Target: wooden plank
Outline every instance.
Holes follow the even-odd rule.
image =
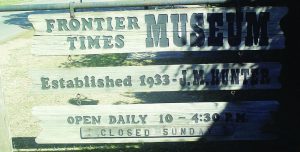
[[[165,91],[184,91],[207,90],[233,90],[256,89],[279,89],[281,86],[279,80],[281,65],[278,63],[243,63],[239,64],[235,63],[224,63],[220,64],[199,64],[189,65],[185,64],[181,65],[162,65],[140,66],[99,67],[66,69],[55,69],[31,70],[30,73],[32,80],[32,92],[43,93],[64,93],[68,92],[72,93],[89,92],[94,91],[98,93],[101,92],[142,92]]]
[[[284,48],[284,36],[279,24],[280,20],[287,12],[287,7],[245,7],[241,8],[241,13],[240,20],[236,21],[236,12],[234,8],[213,7],[215,8],[187,8],[177,9],[143,10],[117,11],[75,13],[76,17],[72,20],[69,13],[58,14],[30,15],[29,19],[33,25],[36,32],[33,42],[32,49],[32,53],[38,55],[65,55],[88,54],[118,53],[141,52],[178,51],[205,51],[228,50],[250,50],[273,49],[280,49]],[[240,30],[236,30],[236,25],[240,25]],[[239,31],[240,35],[234,37]]]
[[[246,101],[244,102],[224,102],[182,103],[139,104],[121,105],[75,106],[42,106],[33,108],[33,114],[40,122],[42,130],[36,139],[37,143],[109,143],[155,142],[196,141],[200,139],[217,140],[261,140],[274,139],[277,135],[268,131],[268,125],[272,124],[273,119],[272,113],[277,111],[279,104],[275,101]]]
[[[7,118],[5,106],[4,99],[2,92],[1,81],[0,83],[0,151],[3,152],[11,152],[13,151],[12,146],[10,135],[9,127],[7,122]]]

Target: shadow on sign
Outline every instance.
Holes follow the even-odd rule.
[[[80,150],[92,151],[93,147],[109,152],[110,151],[116,151],[116,150],[125,152],[142,151],[150,151],[160,152],[173,151],[187,152],[194,151],[210,151],[214,150],[231,151],[239,151],[243,148],[243,151],[257,151],[268,150],[272,147],[276,147],[278,143],[273,141],[267,141],[255,142],[255,143],[247,141],[221,142],[208,142],[204,140],[201,140],[195,143],[157,143],[135,144],[97,144],[83,145]],[[71,62],[62,64],[62,67],[79,67],[102,66],[139,64],[140,61],[143,64],[158,64],[168,62],[168,64],[179,63],[191,63],[190,58],[180,59],[176,59],[169,61],[151,61],[147,62],[142,60],[138,61],[134,61],[135,63],[126,62],[126,55],[101,55],[97,56],[87,55]],[[188,99],[190,102],[201,101],[208,101],[224,99],[236,102],[235,100],[241,100],[235,98],[230,95],[231,91],[221,91],[217,93],[206,92],[204,93],[194,92],[180,93],[176,92],[154,93],[135,93],[136,97],[148,102],[154,103],[159,101],[154,100],[158,96],[164,96],[164,94],[169,94],[174,98],[165,98],[159,102],[176,102],[186,102],[183,100],[177,100],[185,98],[181,96],[187,96],[192,97],[192,100]],[[14,145],[16,149],[45,148],[71,148],[79,145],[66,145],[62,144],[56,145],[40,145],[36,144],[33,137],[18,137],[13,139]],[[258,99],[261,96],[267,96],[267,98],[277,98],[279,95],[275,92],[275,97],[273,96],[275,91],[262,91],[258,92],[252,91],[242,91],[241,96],[239,91],[236,95],[238,95],[242,98],[248,96],[244,98]],[[276,123],[270,122],[261,130],[265,132],[277,132],[278,130],[272,125],[276,125]],[[98,100],[83,98],[81,102],[82,105],[95,105],[99,103]],[[241,60],[236,54],[237,53],[227,52],[226,53],[236,55],[231,59],[228,55],[227,62],[235,62]],[[78,105],[78,99],[73,98],[69,100],[70,104]],[[198,63],[202,63],[201,56],[192,60]],[[252,59],[253,62],[262,61],[266,59]],[[27,24],[22,23],[23,28],[28,28]],[[15,22],[12,24],[20,24],[12,20],[9,22]],[[214,60],[212,55],[211,58],[209,62]],[[262,92],[267,92],[267,94],[262,95]],[[178,69],[178,73],[182,71],[182,69]],[[229,130],[229,135],[232,130]],[[213,128],[214,124],[210,127]],[[199,97],[200,94],[203,97]],[[226,111],[225,107],[224,111]]]

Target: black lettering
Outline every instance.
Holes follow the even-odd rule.
[[[110,87],[114,87],[114,80],[109,78],[109,76],[106,76],[105,79],[106,83],[106,87],[109,88]]]
[[[69,46],[69,50],[73,50],[76,49],[75,44],[74,44],[76,40],[77,42],[77,37],[67,37],[67,43],[68,41],[70,45]]]
[[[65,83],[64,85],[65,81],[62,77],[59,81],[60,88],[65,88]]]
[[[78,31],[80,28],[80,22],[76,19],[71,19],[69,22],[69,26],[72,31]]]
[[[83,124],[91,124],[92,123],[91,120],[91,116],[83,116]]]
[[[173,24],[173,42],[175,45],[180,47],[186,45],[187,40],[186,35],[186,28],[187,18],[187,14],[180,14],[180,20],[181,26],[181,30],[179,30],[179,24],[178,26],[179,20],[179,14],[171,14],[171,21]],[[179,35],[179,31],[181,31],[181,38]]]
[[[111,137],[115,135],[113,134],[112,133],[112,129],[109,129],[109,134]]]
[[[89,78],[88,76],[84,76],[84,78],[85,84],[84,82],[85,86],[86,87],[90,87],[89,81],[90,83]]]
[[[68,27],[67,26],[67,20],[65,19],[57,19],[58,27],[58,31],[69,31]]]
[[[186,128],[181,128],[181,132],[180,135],[186,135]]]
[[[71,116],[67,118],[67,122],[70,124],[74,124],[75,120],[75,119]]]
[[[88,20],[85,18],[81,18],[82,24],[82,30],[85,31],[86,31],[88,27],[89,30],[93,30],[93,26],[92,25],[93,19],[92,18],[88,18]]]
[[[100,48],[100,43],[99,42],[100,36],[96,36],[94,39],[90,36],[87,37],[88,43],[88,48],[91,49],[93,48],[98,49]]]
[[[68,80],[67,83],[66,87],[69,88],[74,88],[74,84],[72,80]]]
[[[221,80],[223,85],[228,85],[228,80],[229,74],[228,76],[229,72],[229,69],[222,69],[221,72]]]
[[[99,88],[103,88],[105,85],[104,84],[104,80],[102,79],[98,79],[97,81],[97,85]]]
[[[117,124],[125,124],[125,121],[122,115],[119,115],[119,118]]]
[[[92,124],[100,124],[101,116],[97,116],[96,118],[96,116],[92,116]]]
[[[122,35],[116,35],[115,40],[116,44],[115,42],[115,47],[118,48],[123,48],[124,46],[124,36]]]
[[[141,136],[140,131],[141,133],[141,129],[136,129],[136,136]]]
[[[103,48],[105,49],[114,48],[112,47],[115,45],[111,44],[111,41],[113,37],[111,36],[103,36],[104,43]]]
[[[123,81],[123,85],[126,86],[132,86],[131,76],[127,76]]]
[[[112,18],[111,17],[107,17],[106,19],[107,23],[107,29],[108,31],[112,31],[113,30],[112,23]]]
[[[96,22],[97,26],[96,30],[99,31],[103,30],[102,23],[102,22],[106,21],[102,18],[94,18],[94,22]]]
[[[49,33],[53,32],[52,31],[53,28],[54,30],[54,26],[53,23],[55,23],[55,20],[51,19],[46,19],[47,26],[47,30],[45,30]]]
[[[204,83],[204,71],[202,70],[193,70],[194,79],[193,84],[194,85],[203,85]]]
[[[79,38],[80,42],[80,49],[82,50],[86,50],[85,41],[86,38],[84,36],[80,36]]]
[[[209,23],[209,33],[208,42],[208,46],[223,46],[223,33],[219,32],[219,28],[216,27],[219,26],[223,26],[223,13],[208,13],[208,17],[207,20]],[[216,35],[217,32],[217,37]]]
[[[149,15],[145,15],[145,21],[147,25],[147,32],[146,45],[147,49],[149,47],[158,47],[159,44],[159,47],[168,47],[169,45],[169,40],[167,37],[167,29],[168,15],[166,14],[159,14],[158,17],[158,21],[156,24],[155,16],[152,14],[147,14]]]
[[[82,117],[80,116],[75,116],[75,124],[80,124],[81,120],[82,122]]]
[[[190,135],[194,135],[195,131],[194,128],[189,128],[189,131]]]
[[[92,80],[90,80],[91,84],[91,87],[95,88],[96,86],[95,77],[93,76],[92,75],[90,79]]]
[[[205,41],[205,37],[204,30],[203,31],[204,25],[203,14],[201,13],[193,13],[191,17],[190,25],[193,30],[194,31],[190,33],[190,46],[192,47],[196,46],[199,47],[203,46]]]
[[[146,124],[146,117],[149,115],[139,115],[140,121],[141,119],[142,124]]]
[[[111,115],[109,117],[109,124],[115,124],[117,121],[116,117]]]
[[[45,77],[47,78],[41,77],[42,88],[43,90],[50,89],[50,85],[48,84],[49,78]]]
[[[211,72],[211,85],[219,85],[220,84],[219,69],[212,69]]]
[[[115,17],[116,23],[116,27],[115,28],[116,30],[125,29],[125,25],[124,24],[125,18],[123,17]]]
[[[124,132],[122,129],[119,129],[118,131],[118,135],[121,136],[123,136]]]
[[[58,89],[59,87],[58,83],[59,84],[60,83],[56,80],[52,80],[52,88],[54,89]]]
[[[138,18],[136,17],[127,17],[128,23],[128,28],[129,30],[136,29],[140,29],[139,25],[138,24]]]
[[[77,77],[75,78],[74,79],[75,83],[75,87],[78,88],[82,88],[83,86],[83,81],[81,79],[80,81],[78,77]]]
[[[163,135],[166,136],[168,135],[168,129],[164,128],[163,131]]]
[[[144,135],[147,136],[151,135],[150,134],[150,130],[149,129],[145,129],[144,131]]]
[[[182,87],[186,86],[186,82],[187,84],[186,79],[186,74],[187,74],[186,70],[182,70],[182,76],[184,77],[180,78],[180,84]]]
[[[103,129],[101,131],[101,136],[106,136],[106,131],[107,130]]]
[[[248,82],[247,78],[249,74],[249,69],[242,69],[241,71],[241,75],[245,76],[244,77],[243,84],[246,85],[248,84]]]
[[[127,135],[130,136],[132,136],[133,132],[132,134],[132,129],[128,129],[127,131]]]
[[[117,79],[115,80],[115,84],[117,87],[121,87],[122,85],[122,80],[121,79]]]
[[[137,124],[141,121],[136,121],[135,119],[135,115],[131,115],[132,120],[131,123],[133,124]]]
[[[267,22],[269,21],[270,13],[268,12],[263,12],[259,13],[259,16],[257,20],[256,12],[246,12],[247,31],[247,35],[245,41],[245,45],[248,46],[252,46],[254,42],[255,45],[259,44],[259,46],[267,46],[269,43],[268,33],[268,29]],[[258,41],[259,39],[259,43]]]
[[[239,77],[240,69],[231,69],[231,84],[239,84]]]
[[[227,13],[226,15],[226,19],[228,23],[228,42],[230,46],[239,46],[241,42],[242,27],[243,15],[242,13]],[[234,21],[236,21],[235,23],[234,25]]]

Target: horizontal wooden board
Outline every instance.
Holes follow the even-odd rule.
[[[207,90],[233,90],[256,89],[279,89],[281,86],[279,80],[281,65],[278,63],[244,63],[240,64],[236,63],[226,63],[222,64],[218,64],[170,65],[133,66],[107,67],[79,68],[69,69],[64,68],[60,69],[52,69],[34,70],[30,71],[32,79],[32,88],[33,92],[44,93],[63,93],[67,92],[78,93],[86,91],[90,92],[93,91],[98,93],[103,92],[142,92],[165,91],[184,91]]]
[[[5,104],[3,95],[1,81],[0,84],[0,150],[4,152],[12,152],[12,141],[11,137],[9,124],[8,121],[7,109],[6,104]]]
[[[245,7],[241,8],[241,15],[238,22],[236,22],[236,9],[231,7],[225,8],[221,7],[213,8],[201,8],[164,9],[154,10],[141,10],[119,11],[95,12],[75,13],[75,18],[71,19],[69,13],[59,14],[30,15],[29,19],[33,25],[36,32],[34,38],[32,48],[32,53],[38,55],[65,55],[88,54],[118,53],[141,52],[176,51],[204,51],[227,50],[250,50],[273,49],[279,49],[284,48],[284,36],[280,26],[280,21],[287,12],[287,7]],[[238,24],[241,30],[236,30]],[[257,40],[257,44],[252,42]],[[213,37],[217,37],[220,35],[219,39]],[[247,41],[247,36],[250,41]]]
[[[272,113],[277,111],[278,107],[278,102],[274,101],[246,101],[242,102],[229,102],[175,103],[145,104],[115,105],[79,106],[41,106],[33,108],[33,114],[40,122],[42,130],[36,139],[36,142],[41,144],[56,143],[121,143],[144,142],[163,142],[186,141],[196,141],[200,139],[217,140],[253,140],[272,139],[276,138],[276,133],[269,132],[272,127],[273,120]]]

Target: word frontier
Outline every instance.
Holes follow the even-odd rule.
[[[234,13],[209,13],[205,14],[200,12],[189,14],[150,14],[145,14],[143,20],[140,20],[136,17],[124,17],[90,18],[68,19],[46,19],[47,31],[49,34],[55,30],[59,32],[66,31],[94,31],[99,34],[94,35],[80,36],[70,36],[66,38],[69,45],[69,50],[82,49],[80,50],[93,49],[100,49],[123,48],[126,44],[126,35],[120,31],[126,30],[128,32],[144,32],[146,48],[159,47],[168,47],[172,44],[178,47],[186,46],[195,47],[201,47],[205,45],[210,46],[223,46],[225,43],[232,47],[241,45],[243,43],[247,46],[251,46],[255,45],[262,46],[266,46],[269,44],[268,31],[268,23],[270,16],[270,12],[260,12],[258,15],[256,12]],[[111,32],[119,32],[118,34],[113,33]],[[247,28],[241,28],[245,26]],[[142,27],[146,29],[141,29]]]

